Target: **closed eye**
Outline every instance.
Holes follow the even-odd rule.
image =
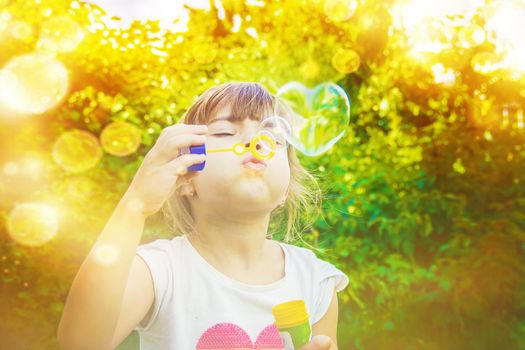
[[[213,136],[221,136],[225,135],[229,136],[233,136],[233,134],[225,133],[219,133],[217,134],[213,134]]]

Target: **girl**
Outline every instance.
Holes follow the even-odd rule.
[[[307,309],[313,337],[301,350],[324,349],[337,350],[337,293],[349,284],[348,276],[331,264],[319,259],[308,249],[273,240],[271,232],[285,221],[285,241],[294,240],[295,222],[301,209],[308,211],[318,208],[319,192],[315,179],[300,165],[293,148],[288,145],[277,149],[273,157],[262,162],[256,160],[249,151],[240,156],[232,152],[212,153],[205,155],[181,154],[181,148],[205,144],[208,150],[230,148],[238,142],[248,147],[262,120],[272,115],[276,106],[280,115],[287,117],[286,111],[267,90],[255,82],[226,83],[212,88],[201,95],[186,113],[182,123],[165,128],[148,154],[97,241],[76,275],[68,296],[58,330],[58,340],[64,349],[113,349],[125,339],[133,329],[139,332],[141,349],[172,349],[181,350],[220,349],[283,349],[272,311],[272,306],[291,300],[304,300]],[[139,245],[146,217],[160,210],[170,219],[175,237]],[[205,161],[205,167],[201,172],[186,171],[189,166]],[[306,187],[306,179],[315,186],[313,191]]]

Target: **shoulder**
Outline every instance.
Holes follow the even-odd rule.
[[[180,242],[181,238],[177,236],[171,239],[158,239],[139,245],[136,250],[136,254],[143,260],[151,272],[152,278],[155,284],[163,288],[172,281],[175,275],[179,276],[180,274],[181,259],[182,259],[180,252],[181,246]]]
[[[316,269],[323,265],[324,261],[318,258],[317,254],[313,250],[303,247],[288,243],[279,242],[284,245],[291,258],[295,261],[299,263],[303,266],[307,266],[309,269],[314,268]]]
[[[162,239],[157,239],[147,242],[141,244],[137,247],[137,251],[163,252],[170,253],[177,249],[180,249],[181,244],[182,236],[176,236],[171,239],[160,238]]]
[[[349,283],[349,277],[332,263],[319,258],[317,254],[314,251],[307,248],[281,242],[286,248],[290,255],[290,257],[293,261],[294,265],[298,267],[299,271],[302,271],[309,276],[312,281],[316,284],[324,283],[323,281],[331,280],[335,284],[337,291],[344,289]]]
[[[154,266],[162,266],[166,269],[172,269],[178,262],[181,256],[182,245],[180,236],[177,236],[171,239],[165,239],[163,238],[144,243],[138,246],[135,253],[144,260],[150,269]]]
[[[292,257],[293,256],[295,258],[302,259],[315,260],[313,259],[317,258],[315,253],[309,249],[291,244],[283,242],[278,242],[281,244],[285,247]]]

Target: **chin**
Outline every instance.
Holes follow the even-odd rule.
[[[242,214],[245,215],[251,215],[260,217],[261,216],[265,216],[270,214],[274,208],[268,206],[268,203],[254,203],[246,202],[238,206],[238,208],[237,212]]]

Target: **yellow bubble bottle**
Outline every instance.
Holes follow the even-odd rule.
[[[307,312],[306,306],[303,300],[292,300],[273,306],[272,311],[275,320],[275,324],[279,331],[285,350],[296,350],[308,343],[311,339],[311,326],[309,320],[309,315]]]

